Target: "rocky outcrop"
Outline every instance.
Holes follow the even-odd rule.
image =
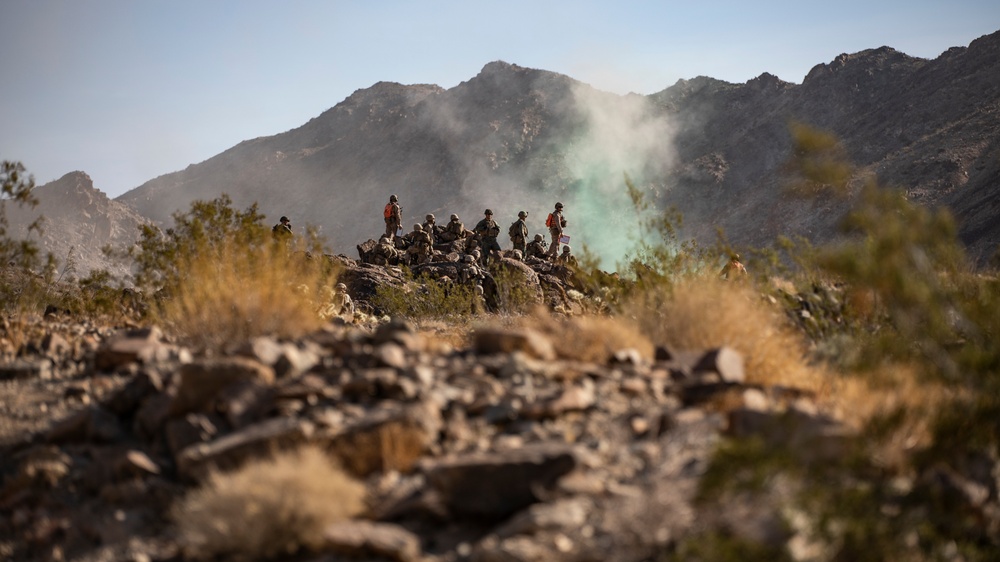
[[[82,172],[72,172],[59,179],[34,189],[33,193],[39,202],[35,208],[19,207],[8,208],[12,235],[34,241],[43,255],[50,252],[59,262],[61,270],[71,277],[84,277],[92,270],[105,269],[118,279],[127,279],[131,265],[122,260],[107,256],[102,250],[106,245],[122,250],[132,245],[140,236],[139,226],[150,222],[128,205],[112,199],[94,186],[90,177]],[[27,228],[38,217],[42,218],[42,232],[29,234]]]
[[[730,348],[670,352],[661,348],[652,359],[624,348],[604,362],[586,362],[556,354],[546,335],[516,327],[478,329],[466,346],[444,351],[403,322],[389,322],[371,331],[333,324],[293,342],[256,338],[228,354],[202,358],[165,340],[159,329],[96,330],[84,346],[69,325],[50,322],[39,327],[68,341],[62,352],[33,345],[21,360],[54,364],[44,379],[30,374],[5,383],[3,406],[14,420],[39,406],[24,399],[48,387],[42,403],[53,409],[35,431],[0,431],[0,507],[11,516],[0,518],[0,545],[16,560],[85,559],[188,560],[166,513],[214,471],[228,471],[302,446],[318,447],[366,485],[370,508],[364,516],[330,526],[317,543],[287,559],[444,561],[461,560],[646,560],[719,518],[717,506],[695,501],[698,487],[721,436],[793,444],[811,459],[843,454],[854,434],[835,419],[818,413],[809,392],[747,384],[742,377],[742,357]],[[757,533],[780,528],[778,506],[757,505],[751,521],[732,520],[724,532]],[[784,530],[752,538],[779,546],[795,535]],[[302,368],[289,370],[287,357],[293,348]]]

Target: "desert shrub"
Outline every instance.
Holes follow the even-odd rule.
[[[524,317],[519,323],[547,335],[559,357],[575,360],[605,364],[615,352],[626,349],[636,349],[644,358],[651,359],[653,355],[653,344],[650,340],[634,322],[627,318],[601,315],[586,315],[571,317],[562,317],[549,313],[546,309],[536,308],[532,315]]]
[[[647,291],[635,296],[624,308],[623,314],[633,319],[644,334],[655,343],[677,350],[704,350],[728,345],[744,355],[748,383],[779,384],[819,391],[825,384],[820,372],[807,364],[801,337],[789,327],[782,312],[764,301],[754,289],[744,284],[722,281],[710,277],[680,279],[671,285]]]
[[[254,205],[242,212],[233,210],[227,195],[209,202],[195,202],[188,213],[174,215],[175,227],[165,231],[149,226],[142,227],[141,240],[132,251],[138,270],[137,283],[148,294],[159,295],[153,312],[170,328],[193,343],[215,348],[256,335],[294,337],[315,329],[321,324],[316,309],[324,288],[334,282],[336,273],[329,261],[311,256],[322,256],[317,238],[275,241]]]
[[[503,312],[511,314],[523,314],[528,312],[540,303],[540,295],[533,286],[529,285],[519,271],[513,268],[500,267],[493,270],[493,275],[498,287]]]
[[[225,473],[213,472],[200,488],[190,492],[174,506],[173,513],[180,539],[188,555],[199,559],[256,560],[292,553],[300,549],[314,547],[320,543],[324,528],[333,523],[357,516],[364,510],[365,490],[363,485],[348,476],[317,448],[309,447],[293,452],[282,453],[269,460],[252,462],[237,470]]]
[[[10,203],[23,207],[34,208],[39,203],[32,192],[35,186],[33,176],[24,177],[26,170],[22,163],[4,160],[0,165],[0,266],[14,265],[24,269],[29,269],[38,264],[38,248],[34,243],[27,239],[22,240],[13,238],[8,231],[9,225],[6,213],[6,206]],[[42,219],[40,216],[28,226],[28,232],[40,231]]]
[[[429,276],[412,277],[408,270],[404,270],[405,279],[403,283],[398,285],[384,284],[378,287],[372,301],[372,306],[381,314],[413,320],[456,317],[466,317],[472,315],[477,308],[473,302],[478,298],[471,286],[458,283],[453,281],[441,282]]]

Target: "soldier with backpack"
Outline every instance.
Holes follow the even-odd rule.
[[[386,226],[385,234],[392,239],[396,234],[401,224],[401,208],[398,202],[398,198],[394,193],[390,198],[384,209],[384,218]]]
[[[558,256],[560,241],[567,223],[566,219],[563,216],[563,211],[564,205],[560,202],[555,202],[554,211],[548,215],[546,222],[551,238],[551,243],[548,250],[547,255],[550,259],[555,260]]]
[[[544,241],[544,237],[540,234],[536,234],[532,242],[528,243],[526,247],[525,258],[533,258],[544,259],[545,257],[546,247]]]
[[[526,225],[525,220],[528,215],[526,211],[520,211],[518,214],[518,220],[511,224],[509,228],[509,235],[510,239],[513,244],[513,250],[519,250],[523,256],[526,249],[526,241],[528,234],[528,229]]]

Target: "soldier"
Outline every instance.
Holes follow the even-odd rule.
[[[287,216],[281,216],[278,224],[275,224],[272,228],[272,235],[275,240],[283,241],[287,241],[293,234],[292,228],[289,220]]]
[[[577,261],[576,257],[571,254],[571,249],[569,245],[564,245],[562,248],[562,252],[558,258],[557,261],[558,264],[568,267],[574,267],[577,265]]]
[[[390,196],[389,200],[384,209],[384,218],[386,226],[386,230],[385,233],[392,239],[396,234],[401,225],[401,208],[398,202],[398,197],[394,194]]]
[[[463,238],[465,230],[462,222],[461,222],[458,214],[452,214],[450,217],[450,221],[443,229],[439,236],[440,240],[443,242],[452,242]]]
[[[412,265],[424,263],[429,261],[432,242],[429,234],[425,232],[420,224],[413,224],[413,230],[408,236],[409,245],[406,251],[409,256],[409,264]]]
[[[426,214],[425,221],[422,226],[424,231],[430,235],[432,244],[437,244],[442,228],[435,224],[435,214]]]
[[[558,254],[560,237],[563,235],[563,230],[566,226],[567,222],[563,215],[563,210],[564,206],[561,202],[557,202],[554,207],[554,211],[547,216],[546,225],[549,229],[551,241],[547,254],[551,259],[555,260]]]
[[[494,251],[500,252],[501,249],[496,239],[500,232],[500,228],[493,219],[493,213],[491,209],[484,210],[484,219],[478,222],[473,231],[479,237],[482,250],[482,263],[483,267],[488,267],[490,258]]]
[[[394,264],[398,257],[398,253],[391,241],[389,235],[385,234],[381,236],[379,241],[374,250],[374,257],[373,262],[377,265],[381,265],[385,266]]]
[[[731,256],[729,261],[720,272],[720,278],[730,280],[742,281],[748,276],[748,272],[742,263],[741,263],[739,254],[734,253]]]
[[[483,272],[478,266],[475,257],[471,254],[465,254],[462,259],[462,264],[458,272],[458,279],[461,284],[477,284],[479,280],[483,277]]]
[[[546,248],[544,242],[544,237],[540,234],[536,234],[532,242],[528,243],[526,247],[525,258],[529,258],[532,257],[540,259],[544,259],[545,257]]]
[[[528,229],[526,225],[525,220],[528,215],[526,211],[520,211],[518,214],[518,220],[511,224],[509,228],[509,235],[512,242],[514,250],[520,250],[523,256],[526,248],[526,241],[528,234]]]
[[[353,302],[344,283],[337,283],[333,289],[328,293],[329,301],[320,311],[320,315],[325,321],[335,317],[339,317],[349,321],[353,320],[355,311]]]

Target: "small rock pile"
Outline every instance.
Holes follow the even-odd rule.
[[[624,348],[598,363],[558,356],[549,338],[528,328],[481,328],[458,350],[434,345],[407,323],[392,321],[372,330],[334,323],[294,342],[258,337],[214,356],[195,356],[153,327],[59,335],[54,332],[27,356],[0,365],[4,397],[45,388],[61,393],[41,401],[60,415],[18,435],[5,432],[0,447],[0,558],[16,560],[187,560],[167,512],[209,475],[308,444],[321,448],[367,487],[369,508],[363,518],[338,523],[325,530],[322,545],[282,560],[511,561],[644,560],[711,524],[781,544],[790,537],[767,506],[743,505],[744,510],[698,505],[694,497],[720,436],[728,434],[803,443],[811,455],[836,455],[851,436],[840,424],[820,414],[806,391],[746,384],[741,356],[730,348],[677,352],[660,347],[653,358]]]

